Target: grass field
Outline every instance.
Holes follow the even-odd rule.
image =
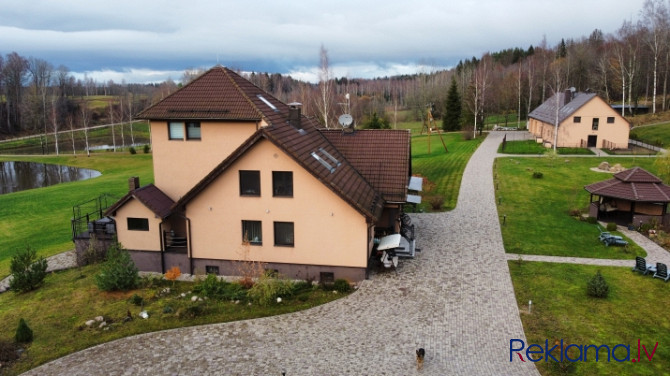
[[[421,194],[423,198],[420,208],[425,211],[433,211],[429,202],[435,197],[439,202],[438,195],[443,197],[443,209],[448,210],[455,209],[463,173],[469,159],[484,138],[484,136],[471,140],[463,140],[462,133],[447,133],[442,135],[449,152],[445,151],[438,135],[433,133],[430,137],[430,155],[428,151],[428,135],[412,136],[412,174],[423,176],[436,185],[433,191],[426,191],[427,186]]]
[[[498,153],[526,155],[541,155],[549,152],[553,149],[544,147],[542,144],[538,143],[534,140],[513,140],[506,142],[504,150],[502,143],[498,149]],[[586,148],[557,148],[557,153],[564,155],[593,155],[594,153],[590,150]]]
[[[631,272],[630,268],[604,267],[550,263],[509,261],[509,265],[516,297],[528,343],[543,344],[548,340],[550,349],[556,340],[564,339],[566,344],[597,345],[607,345],[611,348],[618,344],[630,345],[631,358],[637,358],[637,339],[651,352],[657,341],[659,346],[650,362],[642,350],[640,363],[607,361],[604,348],[600,353],[599,361],[595,363],[595,350],[587,351],[587,362],[576,362],[575,375],[664,375],[670,373],[670,347],[665,343],[670,336],[670,318],[664,304],[669,285],[661,280]],[[586,282],[595,275],[599,269],[610,287],[609,297],[605,299],[592,298],[586,295]],[[547,363],[543,360],[535,364],[543,375],[562,375],[553,361]],[[615,353],[618,359],[625,358],[626,350],[619,348]],[[528,315],[528,301],[532,301],[532,312]],[[579,352],[574,348],[571,357],[576,358]],[[558,349],[552,353],[558,354]]]
[[[670,147],[670,122],[649,126],[634,127],[630,133],[630,138],[649,144],[665,148]]]
[[[153,182],[151,154],[97,153],[89,157],[82,156],[12,157],[0,157],[0,161],[27,161],[68,165],[93,169],[102,172],[102,176],[84,181],[59,184],[45,188],[28,190],[4,195],[0,195],[0,230],[3,235],[0,239],[0,279],[9,274],[9,261],[15,251],[29,245],[36,249],[39,254],[46,257],[72,248],[70,221],[73,205],[98,197],[101,193],[109,193],[119,198],[127,192],[127,179],[131,176],[139,176],[142,185]]]
[[[645,255],[645,251],[637,246],[621,247],[606,247],[597,240],[599,233],[598,226],[575,219],[568,214],[572,210],[580,210],[584,213],[588,207],[589,195],[583,187],[588,184],[612,178],[610,174],[590,171],[590,167],[596,167],[604,158],[557,157],[553,158],[543,157],[539,158],[499,158],[494,164],[494,180],[497,187],[496,198],[499,216],[506,215],[506,224],[501,228],[506,251],[512,253],[620,259],[632,259],[636,255]],[[625,167],[641,166],[654,174],[654,158],[617,158],[609,163],[620,163]],[[543,178],[532,178],[535,172],[543,173]]]
[[[55,138],[52,133],[47,135],[46,140],[47,145],[45,149],[41,148],[45,137],[40,136],[4,142],[0,142],[0,154],[41,154],[48,149],[48,154],[55,154]],[[112,131],[111,127],[91,129],[88,135],[90,147],[113,144]],[[146,122],[133,123],[133,134],[136,143],[141,142],[147,142],[150,138],[148,123]],[[123,124],[124,136],[122,141],[121,134],[121,125],[115,126],[114,134],[117,144],[117,148],[120,148],[122,144],[131,145],[130,124]],[[59,148],[61,154],[72,154],[72,132],[59,133]],[[78,154],[85,154],[85,136],[83,130],[75,130],[74,135],[75,142]]]

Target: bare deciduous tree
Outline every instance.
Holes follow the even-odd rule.
[[[656,102],[658,75],[658,62],[659,58],[664,52],[666,48],[668,33],[668,29],[670,23],[668,19],[669,15],[667,6],[663,0],[646,0],[640,13],[642,18],[639,22],[640,27],[644,32],[644,40],[652,53],[653,65],[652,113],[656,113]]]
[[[329,118],[331,109],[332,95],[332,73],[329,66],[329,61],[328,52],[322,43],[319,53],[320,61],[318,74],[319,84],[319,95],[317,109],[324,124],[325,128],[329,128]]]

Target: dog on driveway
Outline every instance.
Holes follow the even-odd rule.
[[[419,370],[421,370],[423,366],[425,355],[425,350],[422,348],[420,348],[416,350],[416,354],[417,368]]]

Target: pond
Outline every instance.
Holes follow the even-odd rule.
[[[25,190],[45,187],[61,183],[84,180],[97,177],[101,175],[100,171],[69,166],[29,162],[20,162],[14,161],[0,162],[0,194],[5,194]]]

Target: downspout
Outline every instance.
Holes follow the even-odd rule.
[[[190,274],[193,275],[193,261],[191,245],[191,222],[189,218],[185,216],[184,217],[187,222],[187,255],[189,259]]]
[[[160,248],[161,257],[161,270],[162,274],[165,274],[165,261],[164,256],[165,248],[163,232],[162,227],[163,229],[163,220],[159,225]]]

